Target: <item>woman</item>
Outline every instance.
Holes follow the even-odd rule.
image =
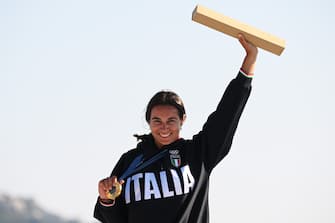
[[[208,196],[209,184],[209,177],[213,169],[226,155],[229,151],[238,122],[251,90],[251,83],[258,51],[256,47],[245,40],[244,36],[239,35],[239,40],[246,52],[242,66],[236,78],[231,81],[216,109],[208,118],[201,131],[190,140],[180,139],[180,131],[186,117],[183,103],[177,94],[169,91],[162,91],[155,94],[148,104],[146,112],[146,119],[152,132],[148,135],[138,136],[141,140],[135,149],[129,151],[122,156],[112,172],[111,177],[103,179],[99,182],[99,197],[95,207],[94,217],[105,223],[133,222],[140,223],[145,222],[176,223],[205,223],[209,222]],[[111,199],[111,194],[119,184],[123,185],[121,196]],[[140,168],[129,173],[129,169],[134,170],[134,162],[152,160],[144,167],[139,163]]]

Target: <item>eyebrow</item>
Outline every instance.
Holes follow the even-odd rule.
[[[175,117],[170,117],[166,120],[176,120],[179,118]],[[161,118],[157,117],[152,117],[151,120],[161,120]]]
[[[162,120],[158,117],[152,117],[151,120]]]

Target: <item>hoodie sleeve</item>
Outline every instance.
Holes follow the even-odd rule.
[[[126,223],[127,221],[127,215],[126,210],[124,206],[123,202],[117,202],[117,200],[115,201],[115,205],[110,207],[106,207],[100,204],[100,203],[98,200],[95,206],[94,213],[94,217],[103,223]]]
[[[126,223],[127,221],[127,212],[126,208],[124,204],[125,203],[118,199],[122,199],[121,196],[115,200],[115,204],[114,205],[110,207],[106,207],[101,204],[100,205],[99,198],[97,201],[94,210],[94,217],[99,220],[103,223]],[[120,176],[124,168],[125,159],[125,155],[124,153],[114,168],[112,172],[111,176],[115,175],[116,176]]]
[[[206,168],[209,172],[226,156],[230,149],[232,143],[233,137],[243,110],[250,94],[251,88],[251,82],[252,78],[244,76],[240,71],[236,78],[232,80],[226,89],[216,109],[208,118],[202,129],[198,134],[194,136],[193,140],[196,144],[198,148]]]

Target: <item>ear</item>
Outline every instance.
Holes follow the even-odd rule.
[[[181,122],[181,127],[183,124],[186,120],[186,114],[184,114],[182,119]]]

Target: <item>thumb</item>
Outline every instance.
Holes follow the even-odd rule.
[[[241,44],[244,48],[246,48],[248,43],[247,42],[245,38],[242,34],[238,34],[238,39]]]

